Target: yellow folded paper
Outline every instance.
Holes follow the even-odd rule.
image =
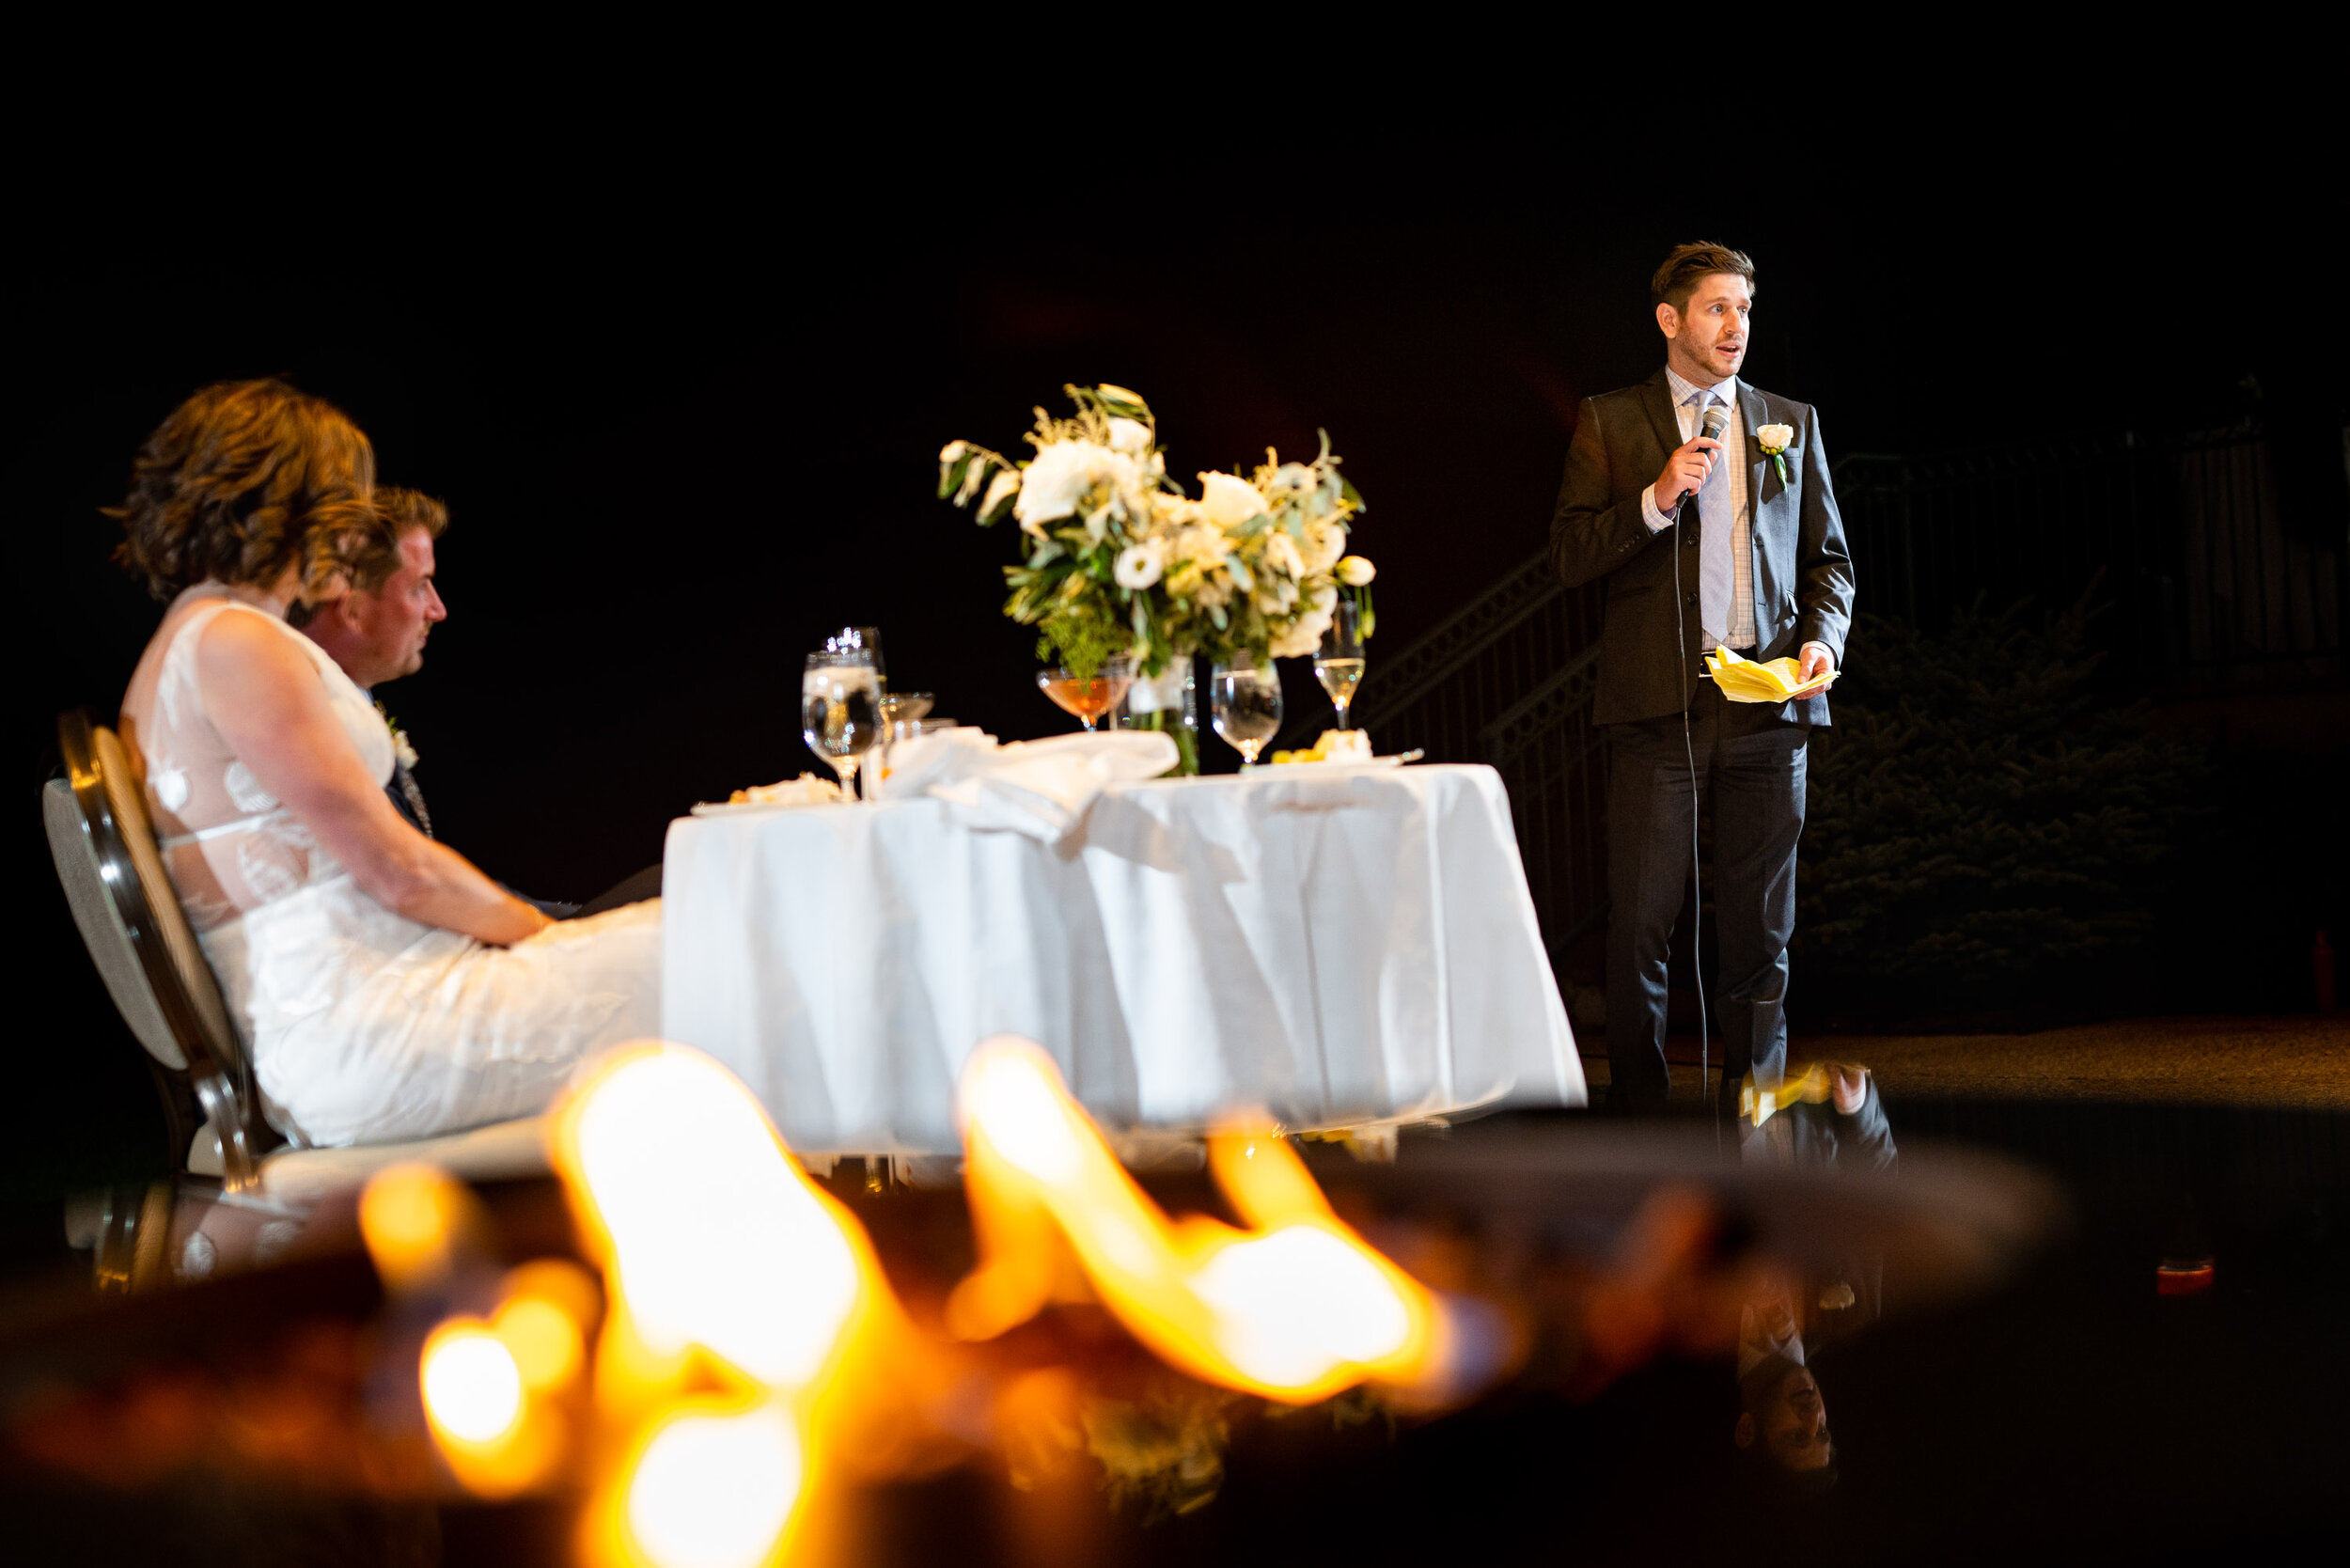
[[[1780,703],[1823,689],[1835,679],[1833,669],[1806,682],[1800,679],[1797,660],[1791,656],[1765,662],[1748,661],[1728,648],[1718,648],[1704,654],[1706,664],[1724,698],[1731,701]]]

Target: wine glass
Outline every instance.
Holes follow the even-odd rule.
[[[881,711],[878,678],[870,653],[861,650],[820,651],[807,655],[803,680],[803,735],[808,746],[831,763],[840,776],[844,792],[854,794],[859,764],[879,737]]]
[[[1053,702],[1081,720],[1087,732],[1093,732],[1101,716],[1121,703],[1133,681],[1131,662],[1123,657],[1106,659],[1090,677],[1080,677],[1060,666],[1038,671],[1038,686]]]
[[[1325,630],[1314,664],[1316,677],[1329,697],[1336,712],[1338,729],[1348,729],[1348,710],[1365,671],[1365,659],[1358,626],[1359,606],[1355,601],[1341,598],[1333,607],[1333,623]]]
[[[888,689],[880,632],[876,626],[846,626],[826,639],[825,651],[836,652],[863,652],[869,656],[878,689],[885,694]]]
[[[1261,663],[1246,651],[1213,666],[1211,699],[1214,728],[1225,741],[1242,753],[1246,764],[1254,765],[1260,749],[1279,730],[1283,713],[1282,694],[1278,674],[1269,659]]]

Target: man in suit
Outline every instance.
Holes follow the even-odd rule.
[[[374,504],[398,541],[398,562],[387,577],[373,588],[351,588],[341,595],[311,607],[300,626],[364,690],[419,670],[431,629],[448,616],[436,586],[435,542],[447,528],[448,515],[442,502],[411,490],[385,488],[374,492]],[[429,838],[435,836],[431,817],[414,772],[415,756],[404,733],[395,728],[397,753],[394,776],[385,791],[400,814]],[[588,906],[515,894],[558,920],[659,895],[658,867],[632,878]]]
[[[376,490],[373,501],[398,541],[398,563],[384,581],[370,590],[352,587],[340,596],[310,607],[300,625],[364,691],[418,670],[431,628],[447,618],[447,610],[437,590],[434,544],[447,527],[447,512],[443,503],[415,491],[388,488]],[[414,754],[403,733],[395,729],[398,749],[395,775],[385,791],[398,812],[428,838],[434,836],[430,814],[413,772]]]
[[[1663,1048],[1668,942],[1694,861],[1698,806],[1711,804],[1715,836],[1707,877],[1716,913],[1718,977],[1713,995],[1723,1039],[1722,1101],[1733,1111],[1742,1077],[1776,1089],[1784,1072],[1787,946],[1794,926],[1795,852],[1804,816],[1807,740],[1830,719],[1825,692],[1778,705],[1729,703],[1704,673],[1703,652],[1719,646],[1762,661],[1794,653],[1805,679],[1838,668],[1851,619],[1855,582],[1813,410],[1742,383],[1755,273],[1747,257],[1716,243],[1677,246],[1653,276],[1651,296],[1668,363],[1644,384],[1587,400],[1573,439],[1551,534],[1551,561],[1567,587],[1604,579],[1606,594],[1594,717],[1609,736],[1607,1027],[1611,1105],[1623,1109],[1662,1105],[1670,1081]],[[1776,456],[1763,449],[1766,427],[1788,427],[1793,438]],[[1709,409],[1725,416],[1718,439],[1704,434]]]

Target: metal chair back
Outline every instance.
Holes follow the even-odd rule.
[[[258,1187],[258,1141],[261,1132],[249,1059],[228,1018],[218,986],[169,881],[146,808],[137,775],[116,733],[76,710],[59,717],[59,737],[67,776],[44,785],[43,814],[55,867],[83,938],[124,1020],[160,1068],[187,1084],[221,1140],[223,1190],[239,1195]]]

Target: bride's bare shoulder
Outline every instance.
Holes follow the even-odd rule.
[[[296,640],[301,635],[268,614],[242,604],[230,604],[195,633],[194,656],[197,682],[209,692],[248,693],[255,696],[294,688],[316,689],[316,668]]]

